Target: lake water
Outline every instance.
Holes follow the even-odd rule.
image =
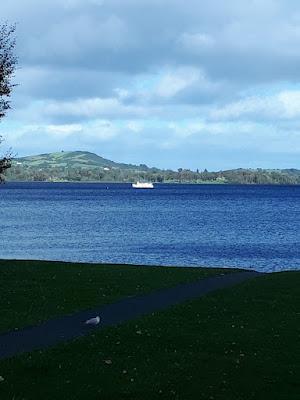
[[[249,186],[217,185],[158,185],[152,190],[133,189],[127,184],[27,183],[8,183],[0,186],[0,258],[23,259],[42,259],[87,262],[103,262],[157,265],[238,267],[266,271],[300,269],[300,186]]]

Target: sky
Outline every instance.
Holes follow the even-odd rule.
[[[181,168],[217,170],[243,167],[248,168],[300,168],[300,5],[298,0],[55,0],[2,0],[0,22],[17,23],[17,55],[20,61],[14,79],[17,84],[12,96],[12,109],[0,123],[0,134],[6,139],[0,150],[11,147],[14,153],[21,156],[57,151],[88,150],[115,161],[175,169]]]

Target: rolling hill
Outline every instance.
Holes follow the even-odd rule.
[[[140,165],[140,166],[128,164],[114,162],[97,155],[97,154],[85,151],[63,151],[61,152],[49,153],[13,159],[13,165],[21,165],[25,167],[41,169],[48,168],[97,168],[121,169],[138,170],[148,170],[149,168],[145,165]]]
[[[203,183],[234,184],[300,184],[300,170],[294,169],[247,169],[241,168],[214,172],[210,172],[205,169],[202,171],[195,171],[180,168],[176,171],[168,170],[163,170],[156,168],[150,168],[143,164],[135,165],[115,162],[90,152],[84,151],[75,151],[48,153],[19,158],[15,158],[12,163],[12,167],[5,173],[7,181],[25,181],[76,182],[80,181],[85,182],[133,182],[138,180],[164,183]]]

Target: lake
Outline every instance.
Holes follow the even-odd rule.
[[[133,189],[129,184],[67,183],[8,183],[0,186],[0,258],[19,259],[41,259],[83,262],[100,262],[157,265],[242,267],[265,272],[295,269],[300,269],[300,186],[198,185],[158,185],[153,189]]]

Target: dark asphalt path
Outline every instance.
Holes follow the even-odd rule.
[[[255,272],[246,271],[208,278],[194,282],[185,284],[181,284],[171,288],[161,290],[145,295],[127,298],[114,303],[97,308],[49,320],[40,325],[13,331],[0,335],[0,359],[8,358],[17,354],[45,348],[91,333],[96,329],[101,329],[104,327],[116,325],[131,319],[156,311],[164,309],[172,305],[180,303],[191,299],[198,298],[208,293],[218,289],[227,288],[240,283],[251,278],[257,277],[262,274]],[[85,320],[98,315],[102,318],[100,324],[92,328],[84,325]]]

